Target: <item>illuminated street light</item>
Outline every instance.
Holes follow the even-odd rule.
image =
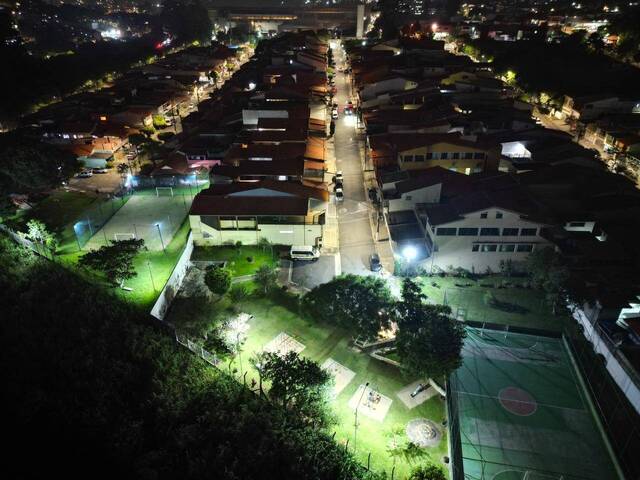
[[[416,258],[418,253],[416,248],[414,246],[408,245],[410,246],[407,246],[403,249],[402,254],[405,259],[410,262],[412,261]]]
[[[249,91],[251,91],[255,89],[256,85],[254,82],[249,82],[248,87]]]

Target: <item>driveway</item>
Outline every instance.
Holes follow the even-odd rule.
[[[342,73],[337,73],[335,78],[337,91],[333,101],[339,105],[340,117],[336,120],[335,139],[336,170],[342,170],[344,178],[344,201],[336,204],[338,218],[341,262],[342,272],[363,275],[371,273],[368,267],[370,255],[375,252],[374,243],[369,218],[369,212],[370,206],[365,196],[364,183],[360,151],[361,142],[355,127],[355,117],[343,115],[343,106],[350,100],[350,83],[349,76]],[[334,53],[338,67],[342,68],[345,64],[345,60],[341,50],[337,48]]]
[[[119,190],[122,186],[122,177],[117,173],[115,168],[111,168],[106,174],[95,174],[91,177],[87,178],[71,178],[68,182],[68,189],[83,192],[109,194]]]
[[[321,255],[316,262],[310,261],[296,261],[292,262],[292,274],[291,279],[296,285],[310,289],[321,284],[326,283],[333,279],[336,274],[336,257],[333,255]]]

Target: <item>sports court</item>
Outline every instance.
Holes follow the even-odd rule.
[[[265,346],[264,351],[270,353],[274,353],[280,357],[284,356],[290,352],[300,353],[305,347],[305,345],[301,343],[291,336],[284,332],[281,332],[270,342]]]
[[[562,339],[468,327],[463,354],[463,364],[451,377],[449,386],[451,430],[454,464],[462,467],[464,472],[457,471],[453,478],[487,480],[606,480],[620,479],[606,444],[604,435],[591,411],[588,399]]]
[[[157,195],[134,195],[98,230],[94,234],[84,248],[93,249],[101,247],[111,241],[141,238],[145,240],[145,245],[149,250],[160,251],[169,244],[188,213],[191,203],[191,197],[184,195],[173,195],[171,190],[159,190]]]

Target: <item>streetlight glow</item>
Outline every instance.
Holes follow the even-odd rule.
[[[410,245],[408,246],[407,246],[402,250],[402,254],[404,258],[408,261],[412,261],[416,258],[418,253],[416,248]]]

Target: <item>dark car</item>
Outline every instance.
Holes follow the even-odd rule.
[[[371,271],[376,272],[380,271],[382,268],[382,264],[381,264],[379,255],[376,253],[372,253],[374,254],[371,254],[369,259]]]

